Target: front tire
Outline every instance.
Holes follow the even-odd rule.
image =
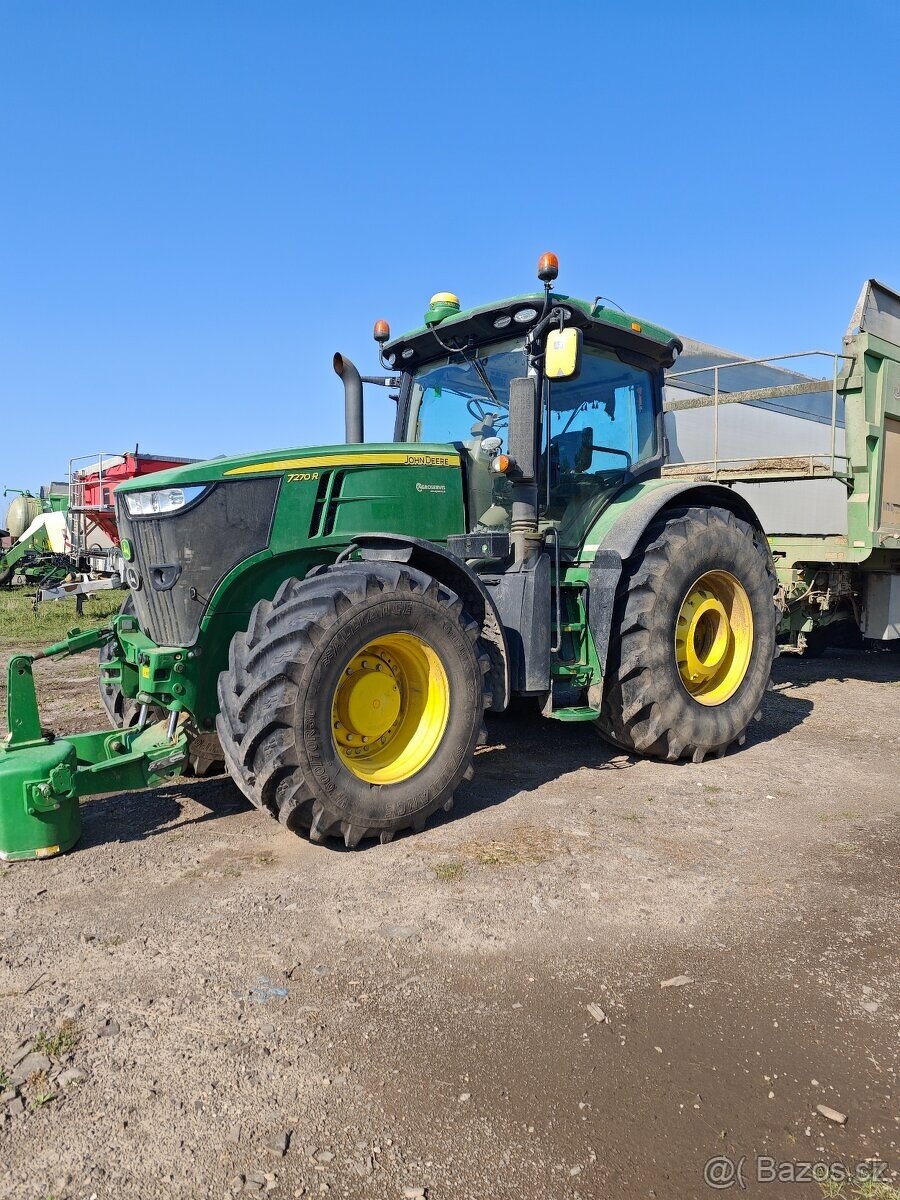
[[[748,724],[757,715],[770,678],[779,613],[774,601],[776,581],[766,540],[746,522],[725,509],[693,507],[669,512],[651,525],[624,569],[615,605],[607,672],[598,730],[610,742],[630,752],[671,761],[686,757],[698,762],[709,754],[721,755],[734,741],[743,742]]]
[[[401,829],[422,829],[431,813],[450,806],[456,786],[473,775],[472,757],[485,738],[483,714],[491,696],[484,679],[490,663],[478,644],[480,627],[465,611],[458,596],[426,574],[396,563],[344,564],[303,580],[287,579],[271,602],[264,600],[255,605],[247,632],[234,635],[227,670],[220,675],[218,731],[229,773],[248,798],[295,832],[308,831],[313,842],[340,835],[349,848],[372,836],[386,843]]]

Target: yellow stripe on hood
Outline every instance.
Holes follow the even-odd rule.
[[[271,471],[349,466],[398,465],[424,467],[435,467],[458,468],[460,464],[459,455],[447,454],[419,453],[405,451],[395,452],[309,455],[302,457],[280,459],[233,468],[225,472],[226,476],[250,475]]]

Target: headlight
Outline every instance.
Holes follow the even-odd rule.
[[[534,319],[538,316],[538,310],[532,307],[529,307],[518,310],[514,315],[515,322],[522,324],[526,323]]]
[[[126,507],[130,517],[142,517],[154,515],[164,515],[182,508],[193,501],[206,490],[204,485],[189,487],[129,492],[124,495]]]

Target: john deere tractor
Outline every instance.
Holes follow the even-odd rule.
[[[591,722],[603,737],[629,753],[698,761],[741,741],[765,694],[776,644],[775,578],[766,539],[748,502],[721,484],[663,479],[662,381],[681,343],[656,325],[556,292],[557,260],[547,253],[538,263],[542,290],[465,311],[449,292],[434,295],[421,327],[393,339],[385,321],[375,325],[383,373],[365,378],[339,353],[333,363],[345,389],[346,443],[195,463],[121,485],[115,492],[130,601],[108,630],[71,636],[44,652],[51,656],[101,644],[101,688],[118,730],[54,741],[40,729],[27,655],[10,664],[10,740],[0,758],[0,847],[11,857],[64,850],[77,836],[77,796],[151,783],[219,758],[251,803],[316,842],[339,837],[348,846],[422,827],[472,774],[487,710],[502,711],[514,697],[533,697],[548,719]],[[363,442],[363,384],[387,387],[397,408],[393,443]]]

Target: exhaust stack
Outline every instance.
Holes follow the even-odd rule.
[[[363,401],[363,393],[362,380],[356,366],[345,356],[336,351],[333,358],[333,365],[335,372],[342,380],[344,387],[345,409],[345,441],[349,444],[358,444],[364,442]]]

